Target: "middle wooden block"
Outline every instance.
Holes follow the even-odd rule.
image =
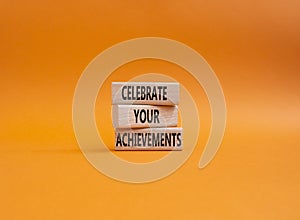
[[[165,106],[143,105],[113,105],[112,114],[113,124],[114,128],[131,128],[164,127],[177,126],[178,122],[178,106]]]

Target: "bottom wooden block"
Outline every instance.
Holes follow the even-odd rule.
[[[155,128],[133,129],[115,129],[115,150],[182,150],[183,146],[183,128],[174,128],[170,127],[168,128]]]

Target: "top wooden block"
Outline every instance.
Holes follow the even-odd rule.
[[[135,105],[139,104],[154,105],[179,105],[179,83],[167,82],[112,82],[112,104],[123,104],[130,105],[135,104]]]

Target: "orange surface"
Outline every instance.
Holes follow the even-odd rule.
[[[299,219],[300,177],[299,153],[300,107],[299,97],[300,65],[300,28],[299,3],[295,1],[142,1],[65,1],[5,1],[0,3],[0,82],[1,86],[0,161],[0,208],[0,219]],[[201,170],[197,166],[207,138],[209,126],[209,114],[207,101],[203,93],[198,97],[203,128],[197,147],[188,161],[174,174],[157,182],[145,184],[127,184],[110,179],[100,173],[91,166],[80,151],[75,139],[72,127],[72,98],[77,81],[85,67],[97,54],[116,43],[133,38],[146,36],[154,36],[170,38],[185,43],[199,52],[213,68],[223,87],[228,112],[226,133],[221,147],[215,158],[209,166]],[[145,60],[131,63],[114,72],[116,77],[119,71],[140,73],[159,70],[176,72],[184,71],[171,64]],[[137,153],[119,155],[129,160],[152,160],[158,155]],[[109,128],[103,137],[109,142]],[[190,90],[197,89],[199,85],[191,85]],[[101,120],[101,116],[97,115],[97,120]]]

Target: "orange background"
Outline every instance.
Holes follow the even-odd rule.
[[[300,61],[300,28],[299,3],[295,1],[182,1],[97,1],[87,0],[80,3],[73,1],[7,1],[0,2],[0,81],[1,87],[0,160],[0,208],[0,219],[212,219],[299,219],[300,177],[299,153],[300,105],[299,99]],[[128,184],[109,179],[91,166],[80,151],[75,139],[72,127],[72,99],[76,84],[83,70],[92,59],[103,50],[121,41],[144,36],[166,37],[185,43],[199,52],[213,68],[223,87],[227,105],[227,128],[221,148],[210,165],[200,171],[197,167],[207,137],[209,125],[209,112],[205,106],[202,113],[204,129],[196,148],[189,160],[174,174],[157,182],[145,184]],[[173,71],[174,66],[161,62],[145,61],[144,65],[138,62],[130,64],[115,72],[134,70],[138,73],[150,70]],[[128,160],[153,159],[153,153],[148,155],[137,152],[129,155],[123,154]],[[207,100],[199,98],[205,104]]]

